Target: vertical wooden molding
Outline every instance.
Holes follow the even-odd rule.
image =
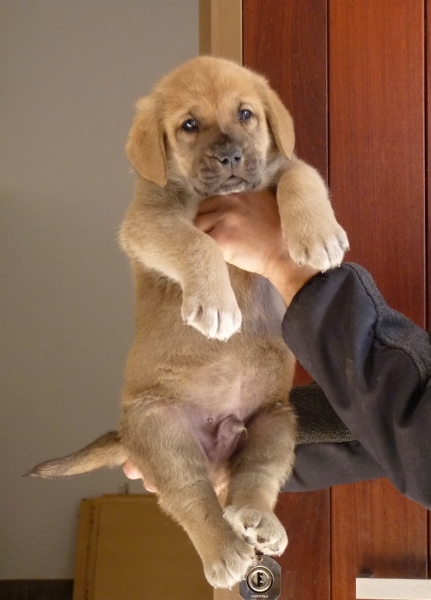
[[[242,0],[199,0],[199,53],[230,59],[242,64],[243,60],[242,19]]]
[[[80,506],[76,556],[73,595],[73,600],[86,600],[87,596],[87,592],[88,572],[87,574],[89,548],[92,529],[92,520],[91,516],[93,508],[92,500],[88,499],[82,499]]]
[[[431,283],[431,185],[430,181],[431,157],[431,41],[430,37],[431,25],[431,0],[426,0],[425,7],[425,67],[425,91],[426,97],[425,130],[426,136],[425,140],[426,156],[426,221],[426,263],[427,267],[426,278],[426,298],[425,298],[427,309],[426,327],[428,330],[431,326],[431,293],[430,289]],[[428,555],[428,577],[431,570],[431,511],[427,511]]]
[[[425,141],[426,147],[426,213],[427,217],[426,230],[427,239],[426,250],[427,276],[426,289],[427,318],[426,321],[426,329],[431,328],[431,293],[430,289],[431,283],[431,186],[430,182],[431,156],[431,41],[430,37],[431,25],[431,0],[426,0],[425,5],[425,50],[426,54],[425,59],[425,83],[426,105],[425,124],[426,122],[426,137]],[[430,568],[431,566],[431,537],[430,539]]]

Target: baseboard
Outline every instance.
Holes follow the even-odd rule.
[[[0,580],[0,600],[72,600],[73,594],[73,580]]]

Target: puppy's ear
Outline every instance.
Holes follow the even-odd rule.
[[[289,112],[283,104],[275,91],[268,87],[264,93],[266,113],[269,124],[279,150],[289,161],[292,157],[295,144],[295,138],[293,120]]]
[[[152,96],[148,96],[139,100],[136,106],[137,112],[132,125],[126,147],[126,151],[129,161],[137,172],[144,178],[153,182],[160,187],[164,187],[167,181],[166,166],[166,158],[163,135],[163,131],[159,121],[159,117],[156,99]]]

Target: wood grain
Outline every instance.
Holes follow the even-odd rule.
[[[371,575],[377,578],[427,578],[427,518],[426,511],[394,490],[388,480],[382,480],[378,482],[368,482],[347,486],[342,490],[333,488],[332,509],[332,600],[353,600],[355,596],[355,578],[361,575]]]
[[[89,579],[88,566],[89,568],[89,549],[91,536],[92,522],[92,511],[93,509],[91,500],[83,499],[80,504],[79,519],[77,539],[76,555],[73,594],[73,600],[85,600],[88,596],[87,586]]]
[[[431,83],[431,45],[428,32],[426,42],[426,49],[427,53],[426,60],[426,73],[425,73],[427,89],[426,106],[426,137],[427,151],[427,192],[426,205],[427,221],[426,225],[428,245],[427,246],[427,284],[426,288],[427,294],[427,329],[431,329],[431,296],[429,291],[431,280],[431,246],[430,242],[431,238],[431,189],[429,181],[429,175],[431,172],[431,129],[430,125],[431,121],[431,91],[430,87]],[[425,0],[425,5],[426,19],[431,18],[431,0]]]
[[[430,292],[431,278],[431,188],[429,178],[431,171],[431,125],[431,92],[430,88],[431,82],[431,45],[428,32],[426,43],[427,54],[426,67],[427,96],[426,101],[426,113],[425,115],[427,127],[427,147],[428,151],[427,156],[427,195],[426,202],[427,224],[426,222],[428,244],[427,245],[427,277],[426,290],[427,312],[427,319],[426,326],[429,331],[431,327],[431,296]],[[428,573],[431,573],[431,513],[428,511]],[[426,18],[429,19],[431,15],[431,0],[425,0],[425,4]]]
[[[425,249],[424,52],[424,9],[422,0],[360,0],[330,0],[329,27],[330,184],[336,212],[348,232],[352,250],[348,259],[358,261],[371,271],[388,302],[423,326],[425,316]],[[377,577],[427,577],[427,538],[426,511],[403,497],[385,481],[332,488],[332,600],[350,600],[354,598],[354,578],[367,571]]]
[[[227,58],[242,64],[242,0],[199,0],[199,54],[203,54]]]
[[[281,2],[270,0],[243,0],[244,42],[244,64],[266,75],[272,86],[279,94],[294,118],[296,135],[296,148],[299,156],[317,168],[326,179],[327,175],[327,6],[326,0],[288,0]]]
[[[214,592],[205,579],[201,561],[185,532],[159,509],[155,495],[111,495],[84,501],[80,515],[80,525],[78,542],[77,571],[80,575],[79,589],[73,597],[91,600],[211,600]]]
[[[384,296],[393,307],[405,313],[422,327],[425,323],[425,180],[424,13],[423,0],[330,0],[329,76],[330,128],[330,185],[336,213],[349,234],[351,249],[347,259],[362,263],[373,274]]]
[[[426,223],[425,182],[424,0],[329,0],[329,17],[324,2],[244,0],[244,63],[265,73],[295,117],[298,153],[326,174],[329,155],[329,180],[336,214],[349,233],[352,250],[348,258],[360,262],[371,271],[389,303],[423,326],[426,312],[425,241],[426,226],[431,234],[431,222]],[[283,561],[284,571],[292,568],[291,587],[283,590],[283,597],[300,597],[306,600],[329,597],[335,600],[351,600],[354,596],[354,580],[362,571],[372,571],[376,576],[426,577],[427,543],[426,511],[403,497],[385,481],[333,488],[331,495],[332,537],[331,556],[333,572],[331,597],[324,582],[320,592],[299,589],[295,580],[297,574],[313,576],[310,566],[322,565],[312,548],[315,543],[323,554],[325,534],[317,528],[308,554],[295,562],[294,550],[298,545],[294,535]],[[287,494],[280,503],[283,519],[301,520],[301,506],[289,505]],[[326,32],[329,46],[329,97],[325,87],[327,76]],[[325,151],[328,140],[327,113],[329,105],[329,154]],[[431,15],[431,0],[426,1]],[[428,98],[428,116],[431,103]]]
[[[281,2],[270,0],[243,0],[244,16],[244,64],[264,74],[291,112],[295,122],[297,153],[318,169],[327,179],[328,167],[327,81],[327,9],[326,0],[286,0]],[[318,492],[281,494],[277,508],[278,515],[286,527],[289,538],[289,546],[280,560],[282,567],[282,589],[281,600],[330,600],[330,497],[328,489]],[[296,379],[297,384],[307,382],[308,376],[301,370]]]
[[[331,598],[330,589],[330,519],[328,518],[330,510],[330,498],[327,489],[318,492],[298,493],[285,493],[281,495],[276,510],[277,515],[286,528],[289,539],[289,544],[283,555],[277,559],[282,567],[282,577],[281,600],[325,600]]]
[[[327,11],[326,0],[291,0],[283,2],[274,2],[270,0],[243,0],[244,20],[244,64],[264,74],[292,114],[295,122],[296,150],[299,156],[317,168],[327,181],[328,175],[327,62]],[[306,371],[298,364],[295,376],[295,385],[310,383],[311,379]]]

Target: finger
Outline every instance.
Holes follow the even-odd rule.
[[[216,212],[220,207],[223,204],[224,196],[214,196],[204,200],[203,202],[199,204],[198,211],[198,215],[207,213]]]
[[[208,198],[201,203],[198,208],[198,214],[204,214],[216,212],[222,213],[224,214],[231,211],[234,208],[238,208],[246,197],[250,196],[247,194],[237,194],[233,193],[233,194],[215,196]]]
[[[198,214],[195,218],[194,223],[197,228],[207,234],[211,233],[223,217],[224,216],[217,212],[208,212],[210,213]]]

